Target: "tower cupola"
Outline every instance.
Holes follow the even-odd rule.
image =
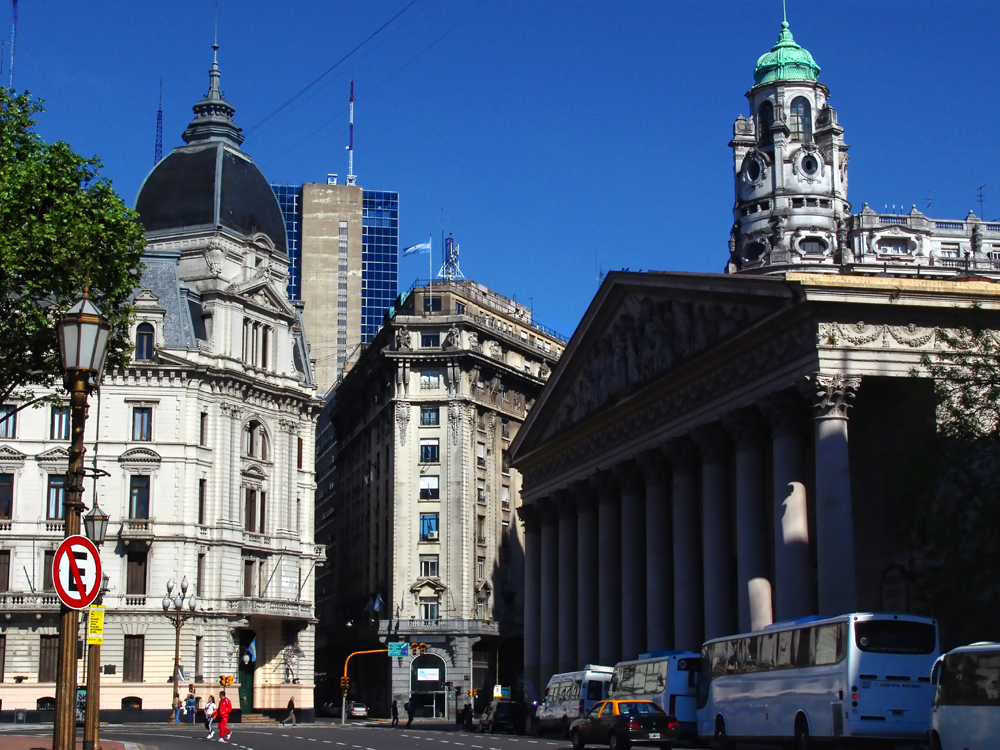
[[[794,41],[787,19],[783,20],[777,43],[758,59],[754,72],[754,84],[746,94],[750,107],[750,117],[739,116],[734,124],[733,140],[735,193],[734,220],[730,241],[728,272],[777,273],[794,268],[837,271],[846,241],[846,222],[851,210],[846,198],[847,178],[847,149],[836,113],[828,102],[828,88],[818,80],[820,68],[809,52]]]

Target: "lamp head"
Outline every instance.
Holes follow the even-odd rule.
[[[84,522],[86,536],[97,545],[103,544],[106,538],[106,534],[109,518],[108,514],[104,513],[95,500],[94,505],[90,512],[85,515]]]
[[[183,598],[179,593],[174,599],[174,604],[176,609],[180,610],[183,605]]]
[[[190,610],[195,612],[197,599],[195,595],[192,595],[188,600]]]
[[[166,586],[168,594],[170,594],[175,586],[173,578],[169,578],[166,584]]]
[[[180,587],[182,594],[186,594],[189,587],[189,583],[185,575],[182,579],[181,584],[180,582]]]
[[[164,597],[162,600],[161,604],[164,611],[168,611],[170,607],[170,601],[169,597]]]
[[[63,370],[88,370],[95,381],[99,378],[107,354],[110,325],[101,312],[89,299],[86,290],[83,296],[65,313],[60,318],[58,325],[58,333]]]

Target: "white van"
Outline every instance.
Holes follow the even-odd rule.
[[[699,654],[685,651],[658,651],[640,655],[641,659],[617,663],[607,697],[613,699],[633,699],[650,700],[658,704],[666,713],[674,716],[680,724],[682,736],[697,736],[697,685],[701,668]]]
[[[587,664],[582,671],[555,674],[549,679],[543,701],[538,705],[535,716],[534,728],[537,735],[541,735],[545,731],[559,731],[563,737],[568,737],[569,726],[571,722],[585,714],[591,707],[607,697],[609,685],[614,671],[612,667]]]
[[[931,680],[936,687],[931,714],[930,742],[934,750],[991,750],[998,746],[1000,735],[1000,642],[980,642],[954,649],[940,657],[934,665]]]

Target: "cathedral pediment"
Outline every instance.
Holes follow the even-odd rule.
[[[7,445],[0,445],[0,465],[8,465],[12,464],[23,465],[26,458],[26,455]]]
[[[148,448],[133,448],[122,453],[118,458],[119,464],[144,465],[159,465],[162,460],[160,454],[153,450]]]
[[[68,466],[69,453],[67,449],[60,446],[43,452],[35,456],[35,460],[39,463],[46,464],[65,464]]]
[[[641,274],[621,272],[611,274],[595,298],[520,435],[530,436],[532,445],[515,442],[514,453],[523,455],[577,424],[648,387],[698,359],[725,348],[727,343],[788,303],[788,288],[768,278],[724,278],[684,274]],[[538,428],[527,429],[538,421]]]
[[[446,586],[441,583],[440,580],[431,578],[420,578],[410,588],[411,592],[418,595],[423,594],[430,596],[434,596],[438,595],[446,589]]]
[[[230,286],[228,291],[234,293],[248,303],[253,306],[290,317],[294,315],[293,310],[285,298],[274,290],[269,282],[269,278],[258,277],[244,283]]]

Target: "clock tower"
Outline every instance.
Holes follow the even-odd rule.
[[[795,42],[786,19],[782,24],[778,42],[758,60],[754,73],[755,84],[746,94],[750,104],[750,117],[737,117],[731,142],[734,158],[735,195],[734,216],[727,272],[770,273],[797,270],[836,271],[839,267],[841,253],[846,251],[850,205],[847,200],[847,149],[835,110],[828,104],[828,88],[817,80],[820,69],[809,52]]]

